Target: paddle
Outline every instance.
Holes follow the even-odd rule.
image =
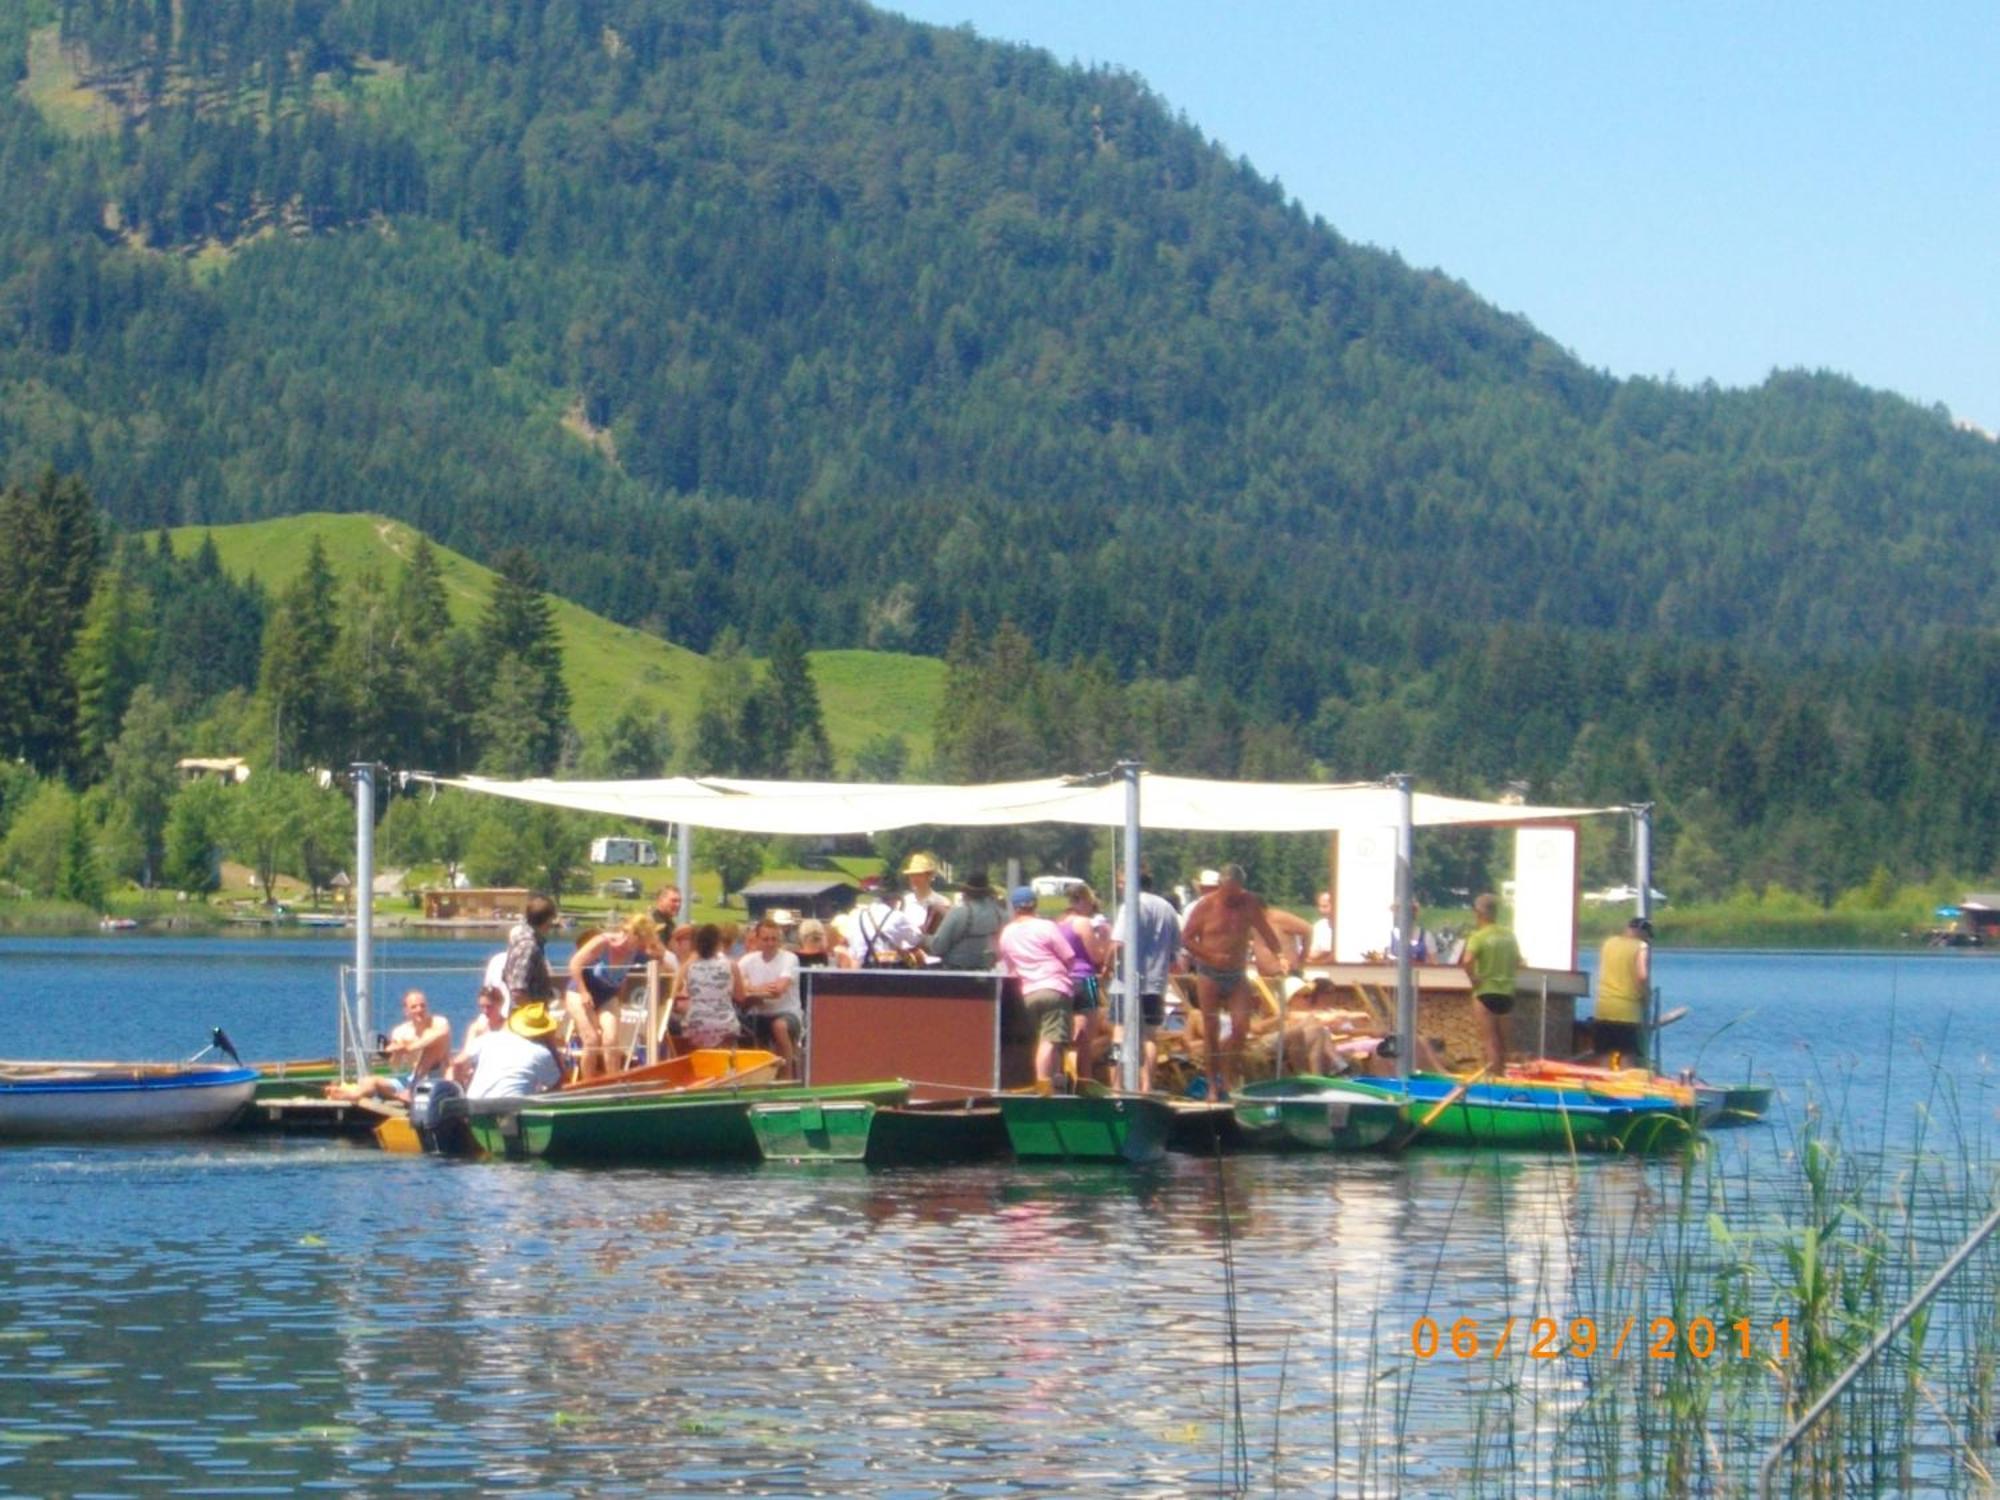
[[[1458,1083],[1412,1130],[1412,1136],[1429,1127],[1451,1106],[1460,1100],[1472,1086],[1483,1079],[1491,1065],[1483,1066],[1474,1074]]]

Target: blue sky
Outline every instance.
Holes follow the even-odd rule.
[[[1937,0],[1914,5],[1525,3],[1504,6],[1387,0],[1362,5],[1301,0],[897,0],[886,9],[1045,48],[1063,60],[1121,66],[1351,239],[1397,251],[1412,265],[1442,268],[1503,309],[1520,313],[1588,363],[1614,372],[1755,385],[1774,368],[1831,369],[2000,431],[2000,4]]]

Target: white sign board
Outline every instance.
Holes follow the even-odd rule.
[[[1578,833],[1574,825],[1523,828],[1515,830],[1515,878],[1512,924],[1525,966],[1565,971],[1576,970],[1576,911],[1578,895]]]
[[[1344,830],[1339,834],[1337,863],[1337,901],[1334,917],[1334,952],[1337,963],[1361,962],[1367,953],[1386,953],[1390,943],[1395,895],[1397,830],[1393,828]]]

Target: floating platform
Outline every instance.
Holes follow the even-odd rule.
[[[376,1099],[349,1101],[307,1097],[254,1099],[242,1115],[238,1129],[257,1133],[343,1137],[371,1139],[377,1127],[388,1120],[405,1118],[403,1111]]]

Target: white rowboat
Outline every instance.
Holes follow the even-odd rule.
[[[0,1140],[38,1139],[124,1139],[212,1133],[229,1125],[251,1100],[258,1076],[254,1069],[238,1065],[208,1064],[0,1063]]]

